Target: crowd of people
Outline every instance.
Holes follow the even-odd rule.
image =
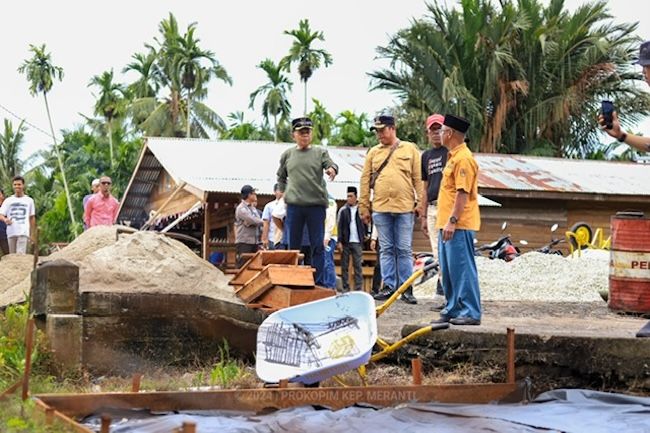
[[[236,212],[238,228],[237,245],[238,258],[242,253],[256,251],[260,240],[254,236],[259,227],[263,227],[261,244],[267,249],[278,248],[301,249],[305,254],[305,262],[314,266],[316,285],[336,288],[333,260],[333,252],[337,247],[341,253],[341,291],[350,291],[349,264],[352,258],[354,274],[354,290],[362,290],[362,267],[364,243],[369,240],[371,249],[377,251],[378,261],[373,281],[376,300],[387,300],[413,273],[412,229],[418,217],[423,231],[429,238],[432,252],[440,266],[438,293],[443,300],[432,308],[441,315],[432,322],[447,322],[457,325],[479,325],[481,321],[480,291],[474,253],[474,237],[481,224],[478,202],[478,180],[479,168],[467,144],[468,121],[457,115],[433,113],[424,121],[430,148],[420,154],[416,144],[398,139],[395,118],[387,114],[376,116],[371,127],[379,143],[368,151],[360,179],[360,191],[354,186],[348,186],[346,202],[336,213],[336,204],[328,194],[323,172],[333,181],[339,170],[324,147],[311,147],[313,123],[307,116],[292,120],[293,138],[297,145],[283,152],[277,173],[276,200],[268,204],[260,218],[252,207],[254,189],[248,185],[242,187],[242,201]],[[623,132],[616,111],[610,125],[601,114],[597,122],[607,134],[641,151],[650,151],[650,138]],[[650,86],[650,40],[641,45],[638,63],[642,66],[645,80]],[[410,304],[417,303],[410,286],[400,298]]]
[[[11,254],[27,254],[29,246],[36,244],[36,209],[34,201],[25,191],[25,179],[19,175],[15,175],[12,180],[13,195],[6,196],[4,190],[0,188],[0,256]],[[119,202],[111,193],[111,179],[107,175],[98,179],[94,179],[91,184],[91,193],[83,197],[84,219],[84,229],[100,225],[113,225],[116,221],[119,208]]]

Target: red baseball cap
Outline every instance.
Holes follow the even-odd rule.
[[[436,113],[429,116],[426,121],[426,125],[427,129],[430,129],[433,124],[436,124],[443,125],[445,119],[443,115],[439,114]]]

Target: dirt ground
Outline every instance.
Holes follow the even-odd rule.
[[[650,318],[636,315],[622,315],[609,310],[605,302],[568,303],[491,301],[482,303],[483,313],[481,326],[453,327],[470,332],[506,332],[506,328],[513,327],[517,333],[528,334],[566,336],[628,338],[635,338],[635,334]],[[439,313],[431,311],[433,300],[419,301],[418,305],[409,305],[397,300],[378,320],[379,335],[394,341],[400,337],[402,325],[425,325],[433,319],[439,317]]]

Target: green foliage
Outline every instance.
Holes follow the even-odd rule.
[[[331,54],[323,49],[316,49],[311,46],[317,41],[325,41],[323,31],[312,31],[308,19],[299,20],[299,25],[298,29],[283,32],[285,34],[293,37],[293,42],[288,55],[281,60],[280,65],[289,72],[292,63],[297,63],[300,77],[304,84],[304,114],[307,114],[307,82],[312,76],[314,71],[319,68],[322,64],[326,67],[332,64],[333,60]]]
[[[546,154],[550,143],[554,156],[584,156],[600,146],[600,138],[594,115],[601,99],[613,99],[629,121],[638,121],[640,116],[650,113],[650,96],[636,85],[642,77],[630,67],[640,41],[633,35],[638,24],[614,24],[607,10],[607,3],[601,0],[585,4],[572,13],[565,10],[563,0],[552,0],[547,7],[538,0],[463,0],[458,8],[439,3],[429,3],[427,16],[417,20],[394,36],[387,46],[378,48],[379,55],[391,61],[390,67],[371,73],[374,88],[391,90],[401,99],[404,110],[422,119],[432,112],[453,113],[467,117],[471,123],[472,147],[483,152],[497,152]]]
[[[268,141],[273,140],[274,136],[273,133],[264,127],[258,127],[253,123],[245,120],[243,111],[228,114],[228,117],[231,121],[227,130],[222,134],[221,138],[231,140],[251,140]]]
[[[30,45],[29,51],[33,52],[33,57],[24,61],[22,65],[18,68],[18,72],[26,74],[27,79],[30,84],[29,90],[32,95],[40,93],[46,93],[50,91],[56,78],[61,81],[63,77],[63,69],[52,64],[51,53],[47,52],[45,44],[38,46]]]
[[[11,185],[13,176],[23,173],[23,168],[26,161],[21,160],[19,157],[24,140],[24,133],[26,130],[23,119],[15,130],[11,121],[4,119],[4,132],[0,133],[0,188],[3,188],[7,196],[11,194]]]
[[[26,325],[29,318],[29,309],[27,304],[9,306],[0,317],[0,392],[19,380],[25,369],[25,335]],[[38,332],[32,355],[32,365],[38,361],[39,355],[39,343],[43,340]]]
[[[225,124],[219,115],[206,105],[200,102],[207,96],[207,84],[213,77],[227,84],[233,83],[225,68],[217,61],[214,52],[200,48],[199,39],[195,37],[196,23],[189,24],[184,34],[180,33],[176,18],[171,14],[159,24],[159,38],[154,38],[154,45],[146,44],[147,54],[133,54],[133,61],[124,70],[140,73],[138,80],[129,87],[135,98],[130,105],[129,113],[135,125],[148,136],[196,137],[208,138],[208,131],[224,131]]]
[[[220,360],[215,364],[210,372],[210,386],[214,387],[216,383],[223,388],[229,387],[235,379],[242,377],[245,373],[239,361],[237,361],[230,358],[228,342],[224,339],[223,345],[219,348],[220,356]]]
[[[271,59],[265,59],[257,66],[267,74],[268,82],[257,89],[250,95],[250,101],[249,108],[253,109],[255,101],[258,96],[263,96],[262,113],[267,125],[269,121],[269,117],[273,117],[274,125],[275,141],[278,141],[278,116],[280,116],[280,122],[284,122],[289,119],[291,111],[291,105],[288,99],[288,93],[292,87],[292,83],[282,72],[282,65],[276,65]]]

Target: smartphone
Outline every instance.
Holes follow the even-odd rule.
[[[605,129],[613,129],[613,120],[614,104],[610,101],[604,99],[601,103],[601,110],[605,123]]]

